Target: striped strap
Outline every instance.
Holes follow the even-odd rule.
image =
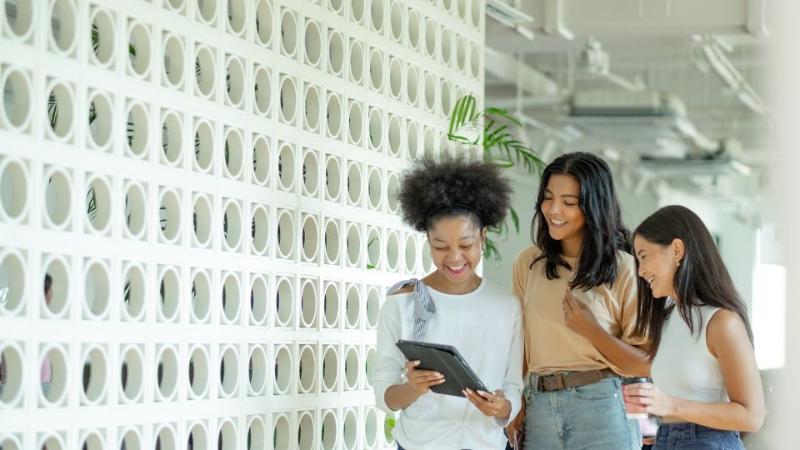
[[[387,291],[387,295],[391,295],[403,288],[410,285],[414,287],[413,291],[415,300],[414,307],[414,318],[413,337],[415,341],[422,341],[427,324],[433,316],[433,314],[437,311],[427,285],[422,281],[414,278],[397,283]]]

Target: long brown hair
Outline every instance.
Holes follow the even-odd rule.
[[[545,272],[548,279],[558,279],[558,265],[573,270],[563,258],[561,242],[550,237],[547,224],[541,209],[548,182],[552,175],[570,175],[580,184],[580,191],[578,204],[585,217],[585,223],[582,244],[575,277],[570,283],[571,287],[586,290],[605,284],[611,285],[617,279],[617,251],[621,250],[631,254],[630,233],[624,224],[610,169],[606,163],[598,156],[583,152],[574,152],[561,155],[545,167],[540,184],[531,229],[531,239],[542,251],[541,255],[532,262],[531,267],[541,260],[545,260]]]
[[[664,246],[670,245],[674,239],[680,239],[684,245],[684,255],[674,277],[674,289],[677,295],[674,306],[667,306],[665,298],[654,298],[647,282],[642,278],[638,277],[638,314],[636,322],[635,333],[640,337],[648,338],[650,344],[649,355],[654,357],[660,344],[663,326],[670,313],[676,310],[687,324],[692,334],[699,334],[702,327],[702,319],[698,307],[703,305],[718,307],[736,312],[744,322],[752,344],[753,338],[745,304],[737,292],[709,230],[695,213],[683,206],[672,205],[661,208],[642,222],[633,233],[652,243]],[[639,262],[636,258],[637,274],[639,269]]]

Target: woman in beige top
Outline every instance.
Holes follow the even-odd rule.
[[[524,427],[524,449],[611,450],[641,448],[637,423],[626,419],[621,392],[620,375],[649,375],[649,359],[634,334],[637,309],[635,262],[630,252],[629,231],[624,227],[609,168],[600,158],[588,153],[571,153],[560,156],[545,168],[537,200],[532,230],[534,244],[521,252],[514,263],[513,290],[522,307],[525,336],[525,393],[526,409],[508,430],[511,443]]]

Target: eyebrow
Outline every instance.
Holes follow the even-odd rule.
[[[579,199],[579,197],[578,195],[568,194],[562,194],[561,197],[569,197],[577,199]],[[550,190],[546,188],[545,191],[545,192],[551,194],[549,195],[553,195],[553,194]]]
[[[473,236],[465,236],[461,237],[457,240],[462,241],[468,239],[474,239],[477,237]],[[443,242],[447,242],[442,239],[436,238],[431,239],[434,241]]]

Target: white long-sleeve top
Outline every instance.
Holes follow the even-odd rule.
[[[522,358],[523,346],[521,313],[519,303],[513,296],[502,293],[499,289],[482,280],[480,286],[471,293],[460,295],[450,295],[429,288],[436,310],[426,329],[423,341],[451,345],[457,348],[466,361],[489,390],[502,389],[506,397],[512,403],[509,421],[502,421],[486,416],[465,398],[427,392],[399,413],[393,435],[401,446],[408,450],[503,449],[506,442],[502,429],[519,411],[523,386],[522,377]],[[374,373],[376,404],[387,413],[392,411],[386,404],[384,396],[388,387],[405,382],[405,357],[395,344],[400,339],[413,340],[414,308],[414,293],[389,295],[382,308],[377,335],[377,348],[378,358]]]

